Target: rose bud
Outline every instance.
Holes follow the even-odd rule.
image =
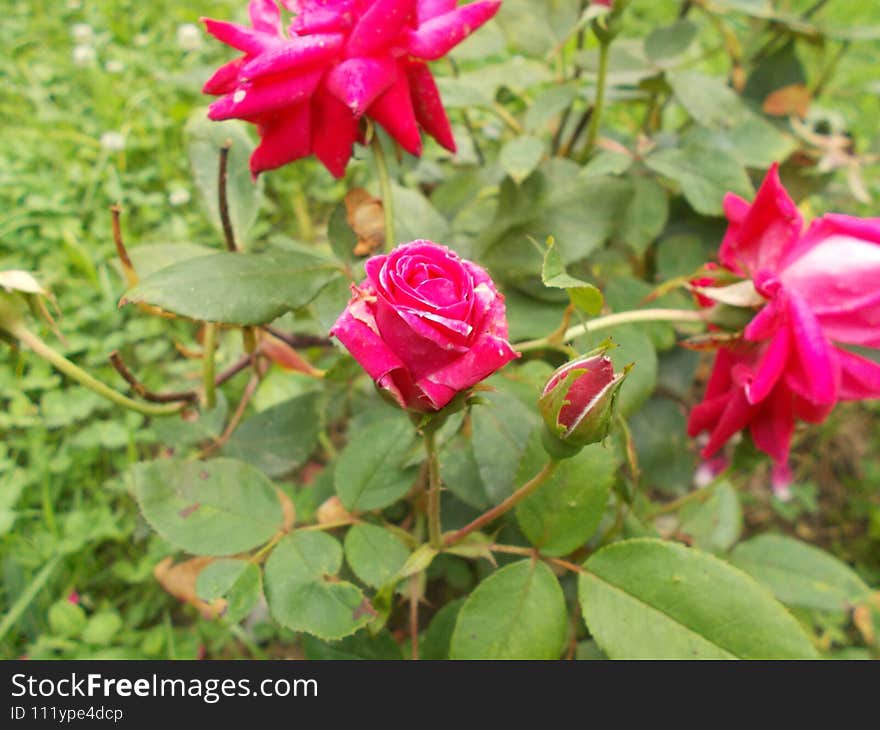
[[[397,247],[390,253],[371,257],[365,264],[366,279],[354,289],[352,298],[331,331],[374,380],[380,391],[403,408],[412,412],[431,413],[450,405],[453,399],[519,356],[507,340],[508,331],[503,297],[486,271],[475,263],[461,258],[448,248],[426,240],[417,240]]]
[[[548,381],[538,402],[539,407],[546,426],[544,444],[551,456],[558,458],[566,458],[576,455],[584,446],[604,440],[609,429],[613,413],[614,402],[628,370],[615,374],[612,360],[603,354],[593,354],[584,356],[566,364],[557,370]]]

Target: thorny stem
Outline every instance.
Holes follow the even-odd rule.
[[[428,478],[427,501],[427,508],[429,539],[431,546],[438,550],[442,548],[443,544],[440,509],[440,499],[441,483],[439,469],[439,463],[436,445],[435,430],[427,429],[424,434],[424,440],[427,458],[427,474]]]
[[[218,196],[219,212],[227,249],[231,252],[237,252],[238,248],[236,244],[234,232],[229,212],[227,192],[228,164],[228,159],[231,146],[231,140],[227,140],[220,149],[218,173]]]
[[[184,406],[183,402],[167,405],[153,405],[136,401],[122,394],[98,380],[59,353],[19,322],[12,322],[4,325],[5,329],[14,337],[27,346],[36,354],[44,359],[61,372],[97,394],[118,405],[148,416],[164,416],[178,413]]]
[[[592,153],[596,143],[604,104],[609,62],[610,41],[600,39],[599,52],[599,62],[596,91],[596,96],[590,121],[585,147],[581,155],[581,162],[586,162]]]
[[[203,385],[205,393],[205,404],[208,409],[212,409],[216,404],[215,375],[215,360],[217,340],[217,324],[213,323],[206,323],[204,329],[204,334],[202,367]]]
[[[464,527],[446,536],[442,542],[449,547],[460,541],[466,536],[492,522],[512,509],[523,500],[534,492],[552,476],[559,464],[556,460],[550,459],[536,475],[501,503],[481,515]]]
[[[621,325],[639,322],[705,322],[707,314],[702,310],[642,309],[611,314],[591,320],[585,323],[571,327],[563,334],[562,341],[568,342],[586,334]],[[545,348],[553,344],[547,337],[520,343],[515,348],[520,352],[526,352]]]
[[[393,249],[396,243],[396,236],[395,232],[393,202],[390,177],[385,155],[378,135],[374,130],[371,143],[381,190],[385,232],[385,250],[389,251]]]

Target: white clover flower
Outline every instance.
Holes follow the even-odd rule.
[[[150,38],[148,34],[144,33],[137,33],[133,38],[133,44],[138,47],[143,47],[149,44]]]
[[[96,58],[96,51],[91,45],[76,45],[73,50],[72,58],[75,65],[80,67],[84,67],[92,65]]]
[[[177,29],[177,43],[184,51],[193,51],[199,49],[202,44],[202,37],[200,29],[195,25],[191,23],[181,24]]]
[[[71,34],[75,42],[80,45],[88,45],[94,40],[94,33],[92,27],[86,23],[77,23],[71,26]]]
[[[125,149],[125,138],[121,133],[112,131],[110,132],[106,132],[101,136],[100,141],[101,147],[110,152],[117,152]]]
[[[77,10],[81,9],[82,5],[81,0],[67,0],[66,7],[71,10]]]
[[[184,188],[177,188],[170,191],[168,197],[169,204],[174,207],[182,206],[188,203],[191,199],[190,192]]]
[[[115,59],[108,61],[105,65],[105,70],[109,73],[115,74],[120,73],[125,69],[124,64],[120,61]]]

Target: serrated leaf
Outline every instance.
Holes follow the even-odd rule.
[[[220,458],[205,462],[184,461],[179,459],[159,460],[137,464],[129,472],[133,491],[144,517],[157,532],[175,547],[197,555],[231,555],[252,549],[266,542],[283,526],[283,512],[274,486],[261,472],[246,463],[226,458]]]
[[[546,287],[565,289],[574,305],[589,314],[596,315],[601,311],[603,304],[603,296],[597,287],[568,274],[558,250],[553,239],[549,238],[542,268],[542,282]]]
[[[200,599],[209,603],[217,599],[223,599],[227,602],[223,615],[226,620],[232,623],[237,623],[247,616],[256,604],[262,593],[262,586],[260,570],[256,564],[244,560],[220,559],[209,564],[199,573],[196,582],[196,593]]]
[[[820,549],[786,536],[768,534],[755,537],[737,546],[731,554],[729,561],[772,590],[779,600],[791,606],[828,611],[844,611],[854,604],[864,600],[870,595],[870,589],[854,571],[840,560]]]
[[[530,175],[539,164],[544,152],[544,143],[538,138],[527,136],[521,136],[510,141],[502,147],[499,157],[499,163],[504,171],[518,184]]]
[[[618,462],[613,451],[599,443],[585,448],[577,455],[560,463],[552,477],[516,508],[517,521],[528,540],[544,554],[552,556],[566,555],[584,544],[595,532],[603,516]],[[540,432],[536,431],[522,460],[517,479],[518,483],[523,484],[537,473],[548,459],[541,442]]]
[[[458,615],[450,646],[450,659],[521,659],[546,660],[559,658],[566,638],[568,621],[564,598],[557,579],[546,565],[539,561],[524,560],[509,565],[491,574],[467,598]]]
[[[667,78],[676,98],[693,118],[700,124],[707,127],[725,129],[734,128],[749,116],[749,111],[739,96],[719,78],[709,76],[694,70],[667,72]]]
[[[223,447],[223,454],[252,464],[272,478],[280,477],[303,465],[315,449],[321,425],[318,408],[321,396],[316,392],[310,392],[261,411],[242,423]]]
[[[369,510],[387,507],[405,495],[412,486],[418,471],[417,467],[403,467],[414,440],[414,429],[407,419],[395,418],[379,422],[369,429],[365,429],[354,436],[338,459],[335,471],[335,482],[337,494],[348,510]]]
[[[647,57],[654,62],[662,66],[670,64],[687,51],[692,44],[696,37],[697,29],[693,23],[684,17],[667,26],[657,28],[650,33],[645,40],[645,52]]]
[[[294,532],[282,540],[271,553],[265,567],[265,582],[267,602],[274,618],[285,627],[295,631],[303,631],[326,640],[340,639],[355,632],[369,621],[372,613],[360,589],[350,583],[334,579],[342,566],[343,550],[337,540],[322,531]]]
[[[337,266],[315,255],[297,251],[277,251],[261,254],[217,253],[181,261],[145,277],[122,298],[121,304],[144,302],[195,320],[244,325],[265,324],[285,313],[308,305],[326,285],[341,275]]]
[[[405,564],[410,554],[406,546],[390,531],[378,526],[367,524],[358,524],[350,528],[345,537],[344,546],[346,560],[357,577],[368,586],[379,588],[387,583]]]
[[[579,577],[579,596],[586,623],[599,645],[613,659],[655,658],[660,659],[800,659],[816,657],[815,649],[795,619],[763,588],[745,574],[714,557],[673,543],[649,539],[637,539],[613,544],[599,551],[585,563],[586,572]]]

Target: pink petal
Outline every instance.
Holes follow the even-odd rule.
[[[353,144],[358,134],[358,124],[348,108],[321,86],[317,90],[313,98],[312,107],[313,114],[312,123],[312,147],[314,153],[335,178],[343,178],[348,162],[351,157]]]
[[[789,307],[791,337],[795,351],[790,359],[785,380],[795,393],[817,404],[825,404],[834,403],[837,399],[840,374],[832,349],[819,324],[801,297],[793,292],[789,292]]]
[[[346,50],[347,57],[366,56],[387,48],[413,16],[416,0],[375,0],[372,4],[361,16],[349,38]]]
[[[486,336],[476,341],[465,354],[447,366],[433,372],[426,378],[430,382],[445,386],[456,392],[466,389],[481,381],[511,361],[521,357],[506,340],[491,336]],[[417,385],[423,382],[417,379]]]
[[[209,108],[209,118],[216,121],[233,118],[254,119],[296,104],[306,99],[314,93],[324,71],[319,70],[301,74],[294,74],[284,77],[273,78],[265,83],[258,83],[240,88],[211,104]]]
[[[407,66],[407,75],[416,119],[423,129],[445,148],[451,152],[456,152],[456,146],[449,121],[433,76],[427,64],[413,63]]]
[[[800,419],[815,424],[821,423],[828,417],[836,404],[815,404],[796,395],[794,397],[794,414]]]
[[[417,8],[416,6],[417,20],[419,25],[432,18],[448,13],[456,8],[457,0],[417,0]]]
[[[783,257],[789,248],[795,244],[803,226],[802,217],[781,182],[778,172],[778,165],[774,164],[769,171],[746,215],[739,221],[743,208],[733,199],[727,203],[735,214],[721,247],[719,255],[722,263],[731,270],[752,275],[764,270],[777,271]]]
[[[405,150],[418,157],[422,151],[422,144],[405,75],[401,68],[397,78],[387,91],[378,98],[368,109],[368,115],[383,127]]]
[[[342,48],[343,36],[339,34],[318,34],[287,41],[247,62],[242,69],[242,77],[248,80],[257,79],[267,75],[287,72],[331,58]]]
[[[767,398],[782,376],[787,366],[791,349],[789,328],[781,327],[768,345],[758,365],[753,378],[745,390],[748,401],[752,404],[756,404]]]
[[[501,0],[477,0],[479,1],[458,8],[420,24],[417,30],[409,30],[404,33],[406,49],[414,57],[423,60],[435,60],[442,57],[496,14],[501,4]]]
[[[764,404],[750,422],[750,431],[755,444],[760,450],[769,455],[778,463],[786,463],[788,460],[792,436],[794,431],[793,396],[787,388],[778,388]]]
[[[257,55],[278,41],[267,34],[240,25],[224,21],[220,21],[207,18],[202,18],[208,32],[222,42],[250,55]]]
[[[835,353],[840,364],[841,374],[840,400],[854,401],[880,398],[880,364],[846,350],[838,348]]]
[[[730,438],[748,425],[758,408],[749,404],[742,389],[737,388],[733,390],[710,435],[709,441],[699,454],[705,459],[712,457]]]
[[[355,58],[344,61],[332,69],[327,75],[326,84],[327,90],[347,106],[356,117],[360,117],[373,102],[390,87],[398,73],[397,66],[390,56],[379,58]]]
[[[688,436],[694,437],[707,430],[712,430],[721,418],[730,400],[730,394],[726,393],[705,400],[691,409],[687,427]]]
[[[240,70],[247,57],[240,57],[220,67],[205,83],[202,89],[202,93],[213,95],[222,95],[234,92],[238,84],[238,77]]]
[[[254,177],[266,170],[277,168],[295,160],[308,156],[311,152],[310,125],[311,110],[309,102],[303,102],[264,121],[259,126],[261,141],[250,158],[250,169]]]
[[[281,35],[281,17],[279,9],[274,0],[252,0],[249,4],[249,14],[252,25],[256,30],[275,35]]]

